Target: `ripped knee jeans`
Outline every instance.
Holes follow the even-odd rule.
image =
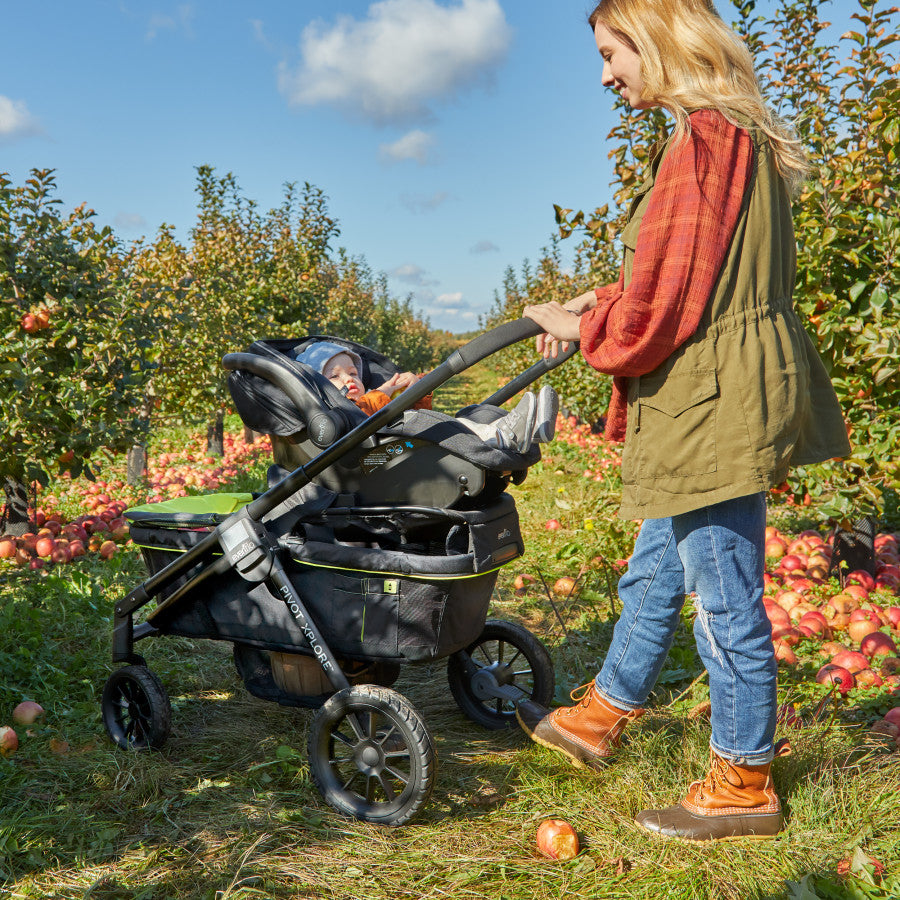
[[[694,634],[698,652],[708,672],[711,707],[711,746],[718,754],[739,764],[762,764],[772,759],[775,724],[777,668],[771,638],[771,627],[762,602],[764,561],[765,494],[759,492],[669,518],[643,520],[628,569],[618,583],[622,612],[595,685],[613,704],[625,709],[643,708],[658,678],[670,649],[687,594],[695,607]]]

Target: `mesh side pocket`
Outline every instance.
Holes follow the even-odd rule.
[[[400,618],[399,649],[402,656],[413,661],[433,659],[437,655],[443,617],[449,590],[439,584],[403,579],[401,583],[400,606],[399,612]]]

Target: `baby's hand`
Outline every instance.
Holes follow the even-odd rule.
[[[389,396],[391,396],[404,390],[412,384],[419,380],[420,377],[410,372],[405,372],[401,373],[395,373],[378,389]]]

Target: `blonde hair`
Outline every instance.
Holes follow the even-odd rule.
[[[807,156],[793,129],[770,110],[763,98],[749,49],[737,33],[723,22],[710,0],[601,0],[588,17],[592,30],[600,22],[640,55],[643,100],[668,110],[675,118],[674,138],[679,138],[690,132],[689,112],[699,108],[715,108],[737,125],[742,118],[751,122],[769,139],[778,169],[792,194],[799,189],[809,170]]]

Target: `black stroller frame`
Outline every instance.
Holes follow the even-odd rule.
[[[103,720],[112,741],[126,749],[160,748],[169,735],[171,710],[165,688],[135,649],[135,643],[151,636],[189,633],[233,642],[236,668],[253,694],[285,704],[316,708],[308,738],[310,773],[327,803],[344,814],[375,823],[398,825],[409,821],[426,802],[434,784],[436,762],[433,740],[420,714],[404,696],[391,688],[403,663],[447,657],[449,688],[462,711],[481,726],[497,729],[515,725],[515,703],[527,699],[549,705],[555,687],[550,656],[539,640],[519,624],[485,619],[498,569],[524,552],[512,497],[501,492],[486,509],[451,509],[408,504],[347,505],[307,511],[299,500],[319,476],[391,424],[446,381],[503,348],[541,332],[532,320],[522,319],[504,324],[468,342],[383,408],[332,441],[327,419],[321,451],[233,512],[200,518],[187,515],[154,531],[161,517],[134,513],[131,532],[151,536],[143,550],[151,575],[114,606],[112,662],[127,664],[113,671],[103,690]],[[315,541],[317,527],[350,522],[459,531],[469,540],[456,556],[430,558],[389,551],[358,551]],[[186,632],[166,625],[211,596],[263,598],[280,622],[277,630],[264,635],[226,628]],[[315,659],[324,681],[309,694],[287,692],[273,683],[267,652]],[[333,579],[348,578],[363,598],[360,635],[326,627],[322,605],[335,590]],[[365,642],[366,615],[378,616],[379,602],[369,603],[373,574],[382,598],[397,607],[397,595],[409,590],[389,651]],[[234,353],[222,359],[227,371],[248,371],[276,385],[301,410],[309,400],[271,360],[249,353]],[[497,407],[578,350],[575,344],[564,354],[537,362],[483,402]],[[280,534],[286,520],[309,526],[310,534]],[[342,562],[352,553],[361,553],[364,562],[345,573]],[[134,615],[153,600],[156,604],[144,621],[136,624]]]

